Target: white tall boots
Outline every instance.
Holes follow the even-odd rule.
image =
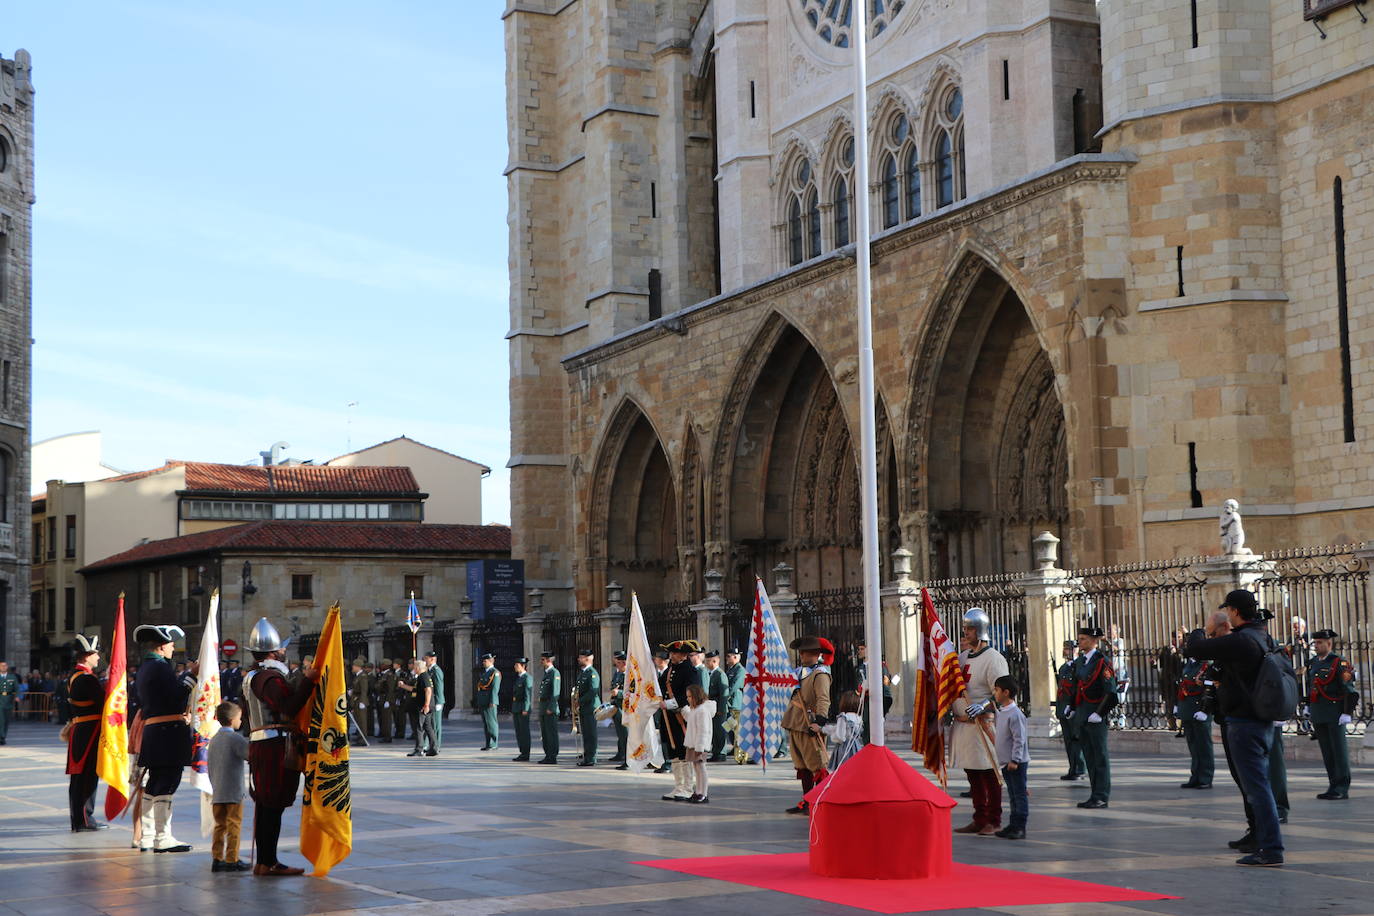
[[[154,815],[153,799],[143,795],[140,800],[140,835],[137,845],[141,852],[152,851],[156,829]]]
[[[672,792],[663,796],[663,800],[680,801],[686,801],[691,797],[694,779],[690,764],[683,760],[671,760],[671,770],[674,780],[674,788]]]
[[[154,853],[187,852],[192,850],[192,845],[179,842],[171,833],[172,794],[144,799],[145,812],[150,806],[154,831],[152,847]],[[146,842],[148,837],[147,822],[145,819],[143,841]]]

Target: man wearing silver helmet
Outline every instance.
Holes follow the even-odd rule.
[[[255,661],[244,681],[244,695],[248,706],[250,726],[249,749],[250,793],[255,803],[254,831],[257,859],[252,872],[256,876],[291,876],[303,874],[303,869],[284,865],[278,858],[277,850],[284,810],[293,804],[299,787],[300,771],[297,758],[303,746],[294,724],[295,717],[308,702],[321,673],[309,664],[302,666],[300,680],[294,685],[288,682],[285,652],[289,641],[283,641],[275,627],[264,617],[254,627],[246,645]]]
[[[142,721],[138,763],[148,773],[140,805],[141,829],[139,849],[159,853],[189,852],[193,847],[177,840],[171,832],[172,799],[181,781],[183,769],[192,763],[193,744],[188,711],[188,701],[194,682],[179,678],[170,660],[175,650],[175,640],[185,638],[184,630],[174,625],[141,625],[134,630],[134,640],[143,645],[145,653],[138,667],[135,684]],[[197,666],[193,664],[190,669],[193,676]]]
[[[1003,655],[989,645],[991,619],[980,607],[969,608],[962,618],[960,662],[966,682],[965,692],[955,700],[950,746],[953,767],[964,769],[969,780],[974,809],[972,821],[954,832],[993,837],[1001,825],[1001,786],[998,776],[998,760],[995,746],[993,688],[997,679],[1009,673],[1008,663]]]

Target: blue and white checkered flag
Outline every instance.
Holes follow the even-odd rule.
[[[762,580],[758,578],[754,611],[748,644],[743,708],[740,715],[739,732],[741,747],[748,756],[765,768],[783,734],[781,720],[798,682]]]

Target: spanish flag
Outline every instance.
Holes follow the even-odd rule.
[[[322,877],[350,854],[352,843],[348,724],[347,681],[343,655],[339,604],[335,603],[329,610],[318,644],[315,665],[321,672],[312,700],[302,711],[299,726],[307,737],[302,805],[300,846],[302,853],[315,867],[313,876]]]
[[[106,820],[114,820],[129,803],[129,765],[127,707],[127,657],[125,639],[124,593],[118,596],[117,615],[110,650],[110,662],[97,756],[97,773],[108,785],[105,803]]]

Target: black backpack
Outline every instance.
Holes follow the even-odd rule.
[[[1298,700],[1298,684],[1296,674],[1291,661],[1278,644],[1266,634],[1266,642],[1260,645],[1264,654],[1259,664],[1250,695],[1250,701],[1257,719],[1276,722],[1286,721],[1296,715]]]

